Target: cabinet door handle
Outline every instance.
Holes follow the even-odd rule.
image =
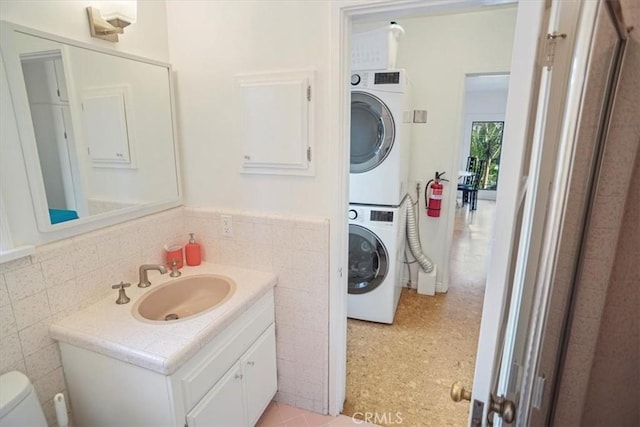
[[[243,374],[238,373],[236,374],[235,375],[235,379],[241,379],[243,378]]]
[[[247,365],[250,366],[255,366],[255,361],[247,361]]]

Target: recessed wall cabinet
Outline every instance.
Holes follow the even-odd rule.
[[[240,75],[236,77],[236,99],[239,122],[238,132],[242,141],[242,172],[249,173],[291,175],[314,175],[313,130],[314,100],[314,71],[289,71],[284,72],[250,75]]]
[[[273,290],[269,292],[172,374],[168,376],[71,345],[60,342],[61,355],[75,419],[78,425],[107,426],[115,425],[200,427],[207,426],[254,426],[275,394],[277,385]]]

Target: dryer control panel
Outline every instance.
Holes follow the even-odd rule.
[[[394,215],[394,211],[385,211],[371,210],[370,215],[370,221],[385,222],[393,222]]]
[[[407,85],[407,78],[405,70],[400,69],[396,70],[374,71],[352,71],[350,82],[352,90],[363,89],[377,90],[385,92],[404,93]]]

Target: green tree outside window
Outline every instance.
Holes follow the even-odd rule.
[[[486,167],[483,176],[479,177],[479,189],[496,190],[499,170],[500,155],[501,151],[503,135],[504,122],[500,121],[473,121],[472,126],[471,137],[470,156],[475,157],[481,160],[486,160]]]

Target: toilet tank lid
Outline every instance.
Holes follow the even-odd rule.
[[[11,371],[0,376],[0,419],[1,419],[27,397],[33,389],[29,380],[25,375],[17,371]]]

